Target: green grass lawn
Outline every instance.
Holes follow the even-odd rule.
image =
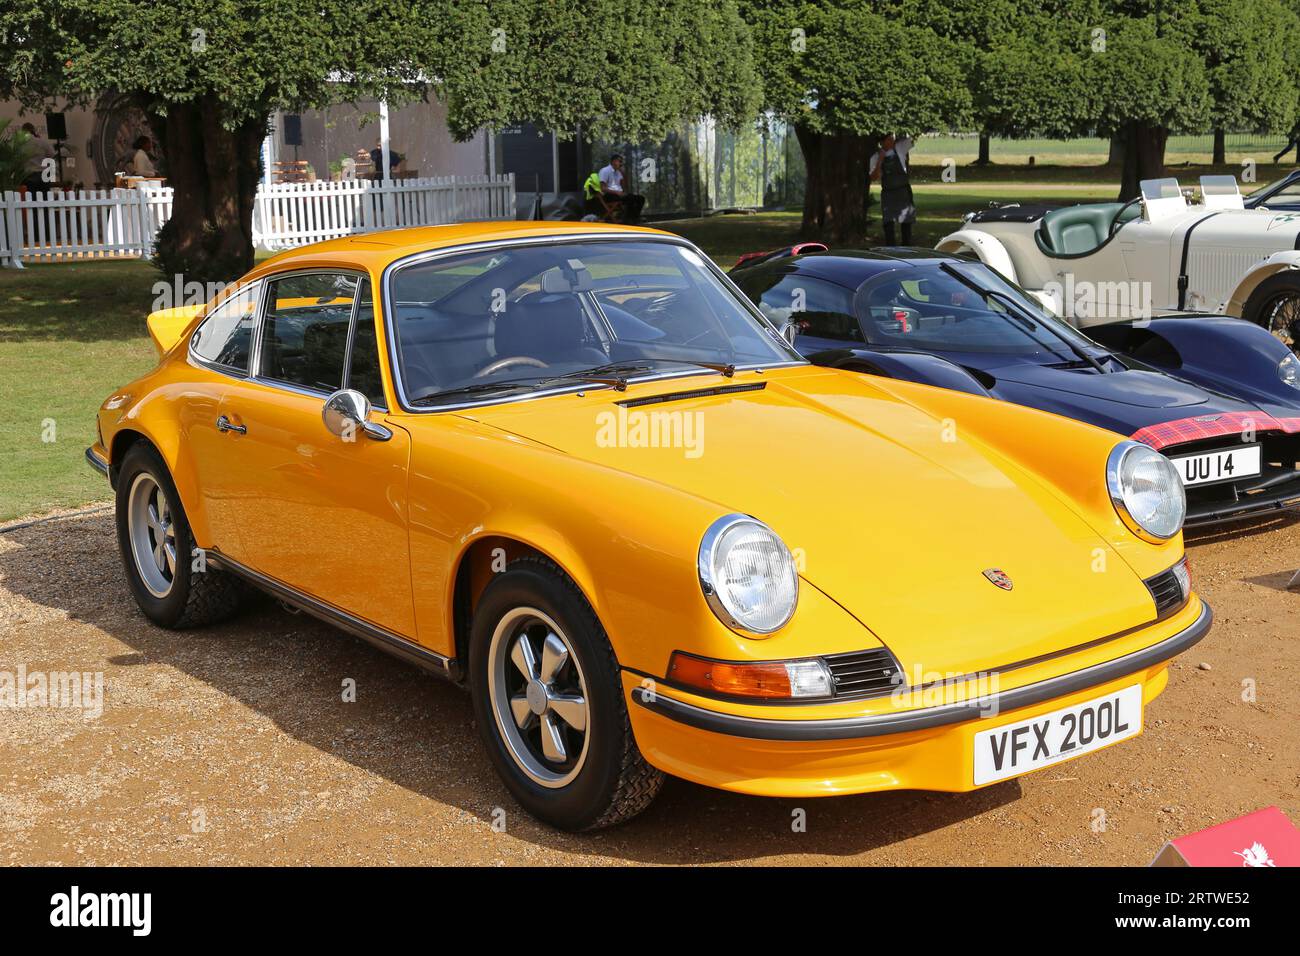
[[[84,449],[95,440],[95,410],[111,391],[150,368],[156,358],[143,321],[153,299],[151,288],[159,276],[148,263],[136,261],[103,261],[54,265],[30,265],[22,270],[0,269],[0,521],[107,498],[107,482],[84,463]]]

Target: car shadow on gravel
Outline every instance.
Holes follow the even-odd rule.
[[[307,616],[289,613],[267,599],[231,622],[194,632],[171,632],[152,626],[139,614],[125,586],[109,512],[16,528],[0,537],[0,590],[94,626],[130,649],[104,658],[60,660],[61,667],[104,670],[110,689],[115,681],[132,682],[151,665],[167,665],[254,710],[299,741],[441,804],[458,808],[486,831],[497,807],[506,809],[509,835],[553,850],[651,863],[744,862],[787,854],[844,857],[891,846],[993,810],[1020,798],[1019,782],[1010,781],[971,793],[951,794],[906,791],[805,800],[759,798],[722,792],[670,778],[655,804],[642,816],[615,830],[580,836],[558,832],[532,819],[514,804],[480,748],[468,694]],[[346,678],[356,681],[356,702],[343,703],[341,689]],[[890,853],[890,862],[907,863],[905,845]],[[366,814],[364,804],[350,812]]]
[[[1283,529],[1300,526],[1300,511],[1286,511],[1264,516],[1259,516],[1207,527],[1200,529],[1190,529],[1184,532],[1185,544],[1190,547],[1223,541],[1245,539]]]

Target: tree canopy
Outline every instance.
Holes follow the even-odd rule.
[[[726,124],[754,118],[759,98],[747,29],[731,0],[702,4],[688,0],[485,0],[274,0],[168,0],[167,4],[129,0],[9,0],[0,10],[0,95],[17,96],[34,108],[60,96],[82,104],[105,90],[128,94],[148,113],[165,149],[168,177],[176,191],[174,214],[158,240],[161,266],[200,281],[232,278],[252,265],[251,214],[258,177],[259,148],[272,112],[322,108],[334,103],[378,99],[397,104],[432,95],[446,100],[452,133],[469,138],[479,127],[528,120],[566,135],[579,125],[591,135],[627,139],[661,137],[683,122],[709,114]]]

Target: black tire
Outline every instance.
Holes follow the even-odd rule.
[[[130,448],[118,470],[116,485],[116,523],[119,549],[129,587],[141,611],[154,623],[170,629],[187,629],[212,624],[229,617],[238,611],[249,592],[247,585],[229,573],[207,566],[200,572],[193,569],[194,542],[180,497],[162,458],[152,446],[141,441]],[[138,478],[143,475],[150,477],[166,497],[170,508],[177,557],[168,592],[161,597],[154,594],[146,584],[136,563],[131,544],[129,525],[129,498]]]
[[[532,816],[566,831],[594,830],[622,823],[648,808],[663,784],[663,774],[645,762],[634,740],[622,691],[619,666],[604,629],[580,590],[555,564],[539,556],[516,559],[486,587],[474,613],[469,648],[469,679],[478,730],[493,764],[513,796]],[[509,614],[521,608],[534,608],[549,616],[564,632],[586,680],[587,738],[585,758],[576,776],[562,787],[544,786],[531,779],[515,760],[499,728],[488,685],[492,639],[499,623]]]
[[[1243,310],[1243,317],[1269,331],[1294,351],[1300,351],[1300,279],[1288,272],[1271,276],[1263,281],[1249,296]]]

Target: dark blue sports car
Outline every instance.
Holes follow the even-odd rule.
[[[1253,323],[1231,317],[1175,316],[1097,326],[1086,336],[1045,309],[1036,299],[979,262],[930,250],[890,248],[871,251],[829,251],[812,243],[744,257],[731,272],[732,279],[798,349],[815,363],[990,396],[1078,419],[1140,440],[1165,453],[1180,469],[1187,494],[1189,528],[1300,505],[1300,360],[1277,339]]]

